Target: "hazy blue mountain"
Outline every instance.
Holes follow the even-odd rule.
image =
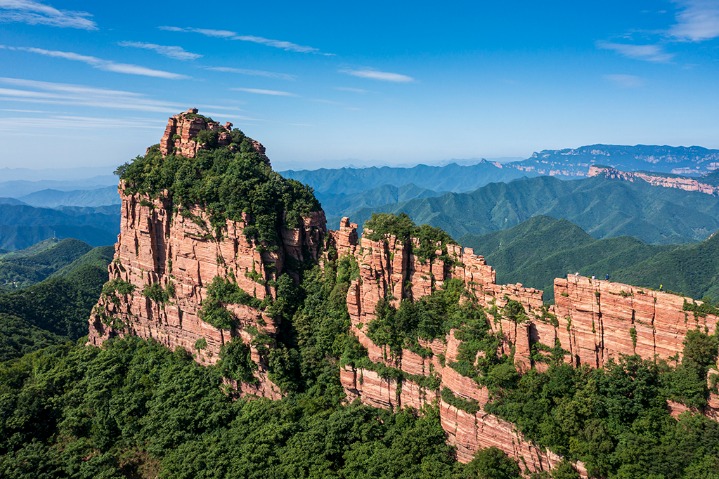
[[[697,146],[683,147],[648,145],[625,146],[596,144],[572,149],[544,150],[535,153],[528,159],[507,164],[508,168],[517,168],[540,175],[571,177],[585,177],[590,165],[595,164],[609,166],[625,171],[645,171],[691,175],[700,175],[711,171],[719,165],[719,150],[712,150]]]
[[[473,165],[459,165],[455,163],[443,166],[418,165],[410,168],[400,167],[383,167],[324,169],[312,170],[287,170],[280,173],[287,178],[292,178],[312,186],[316,193],[349,194],[364,192],[386,185],[401,186],[413,184],[418,187],[435,191],[449,191],[454,192],[471,191],[490,182],[507,181],[526,176],[536,176],[536,174],[523,172],[513,168],[506,168],[497,163],[481,160]]]
[[[113,185],[95,189],[66,191],[51,189],[40,190],[18,198],[21,201],[31,206],[40,207],[55,208],[61,206],[74,206],[89,207],[120,204],[121,202],[116,185]]]
[[[28,181],[51,180],[74,180],[90,178],[102,176],[111,176],[116,167],[107,165],[98,167],[90,166],[63,168],[44,168],[40,169],[22,168],[0,168],[0,177],[5,181],[28,180]]]
[[[63,191],[67,191],[87,189],[95,189],[110,186],[117,185],[117,177],[113,175],[104,175],[90,178],[86,178],[55,180],[18,180],[4,181],[0,182],[0,197],[7,197],[18,198],[41,190],[52,189]]]
[[[24,205],[25,203],[19,200],[14,198],[4,197],[0,197],[0,204],[15,205]]]
[[[413,184],[401,185],[403,186],[384,185],[364,192],[349,194],[342,193],[336,194],[329,192],[320,193],[316,191],[316,196],[320,201],[327,218],[329,228],[336,228],[341,218],[360,208],[370,208],[386,204],[402,202],[418,198],[427,198],[441,195],[445,192],[439,192],[417,186]]]
[[[406,213],[418,224],[427,223],[443,229],[456,238],[471,234],[483,234],[509,228],[537,215],[544,215],[566,219],[576,224],[596,238],[631,236],[652,244],[670,244],[701,240],[719,228],[719,198],[701,193],[665,188],[655,188],[647,184],[617,181],[604,178],[590,178],[572,181],[563,181],[549,176],[517,180],[507,183],[493,183],[469,193],[451,193],[436,197],[420,199],[372,208],[364,208],[350,215],[351,219],[361,225],[375,212]]]
[[[94,246],[114,244],[119,230],[119,216],[120,210],[119,205],[93,208],[65,207],[59,209],[37,208],[26,205],[16,205],[0,204],[0,249],[12,250],[22,249],[49,238],[76,238]]]

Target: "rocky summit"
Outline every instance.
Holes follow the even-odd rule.
[[[562,458],[530,442],[513,424],[485,411],[491,393],[460,366],[472,368],[493,354],[511,357],[518,372],[545,371],[552,357],[578,367],[600,368],[625,355],[636,355],[648,360],[680,361],[685,337],[691,331],[715,331],[719,317],[691,298],[572,274],[554,281],[556,305],[545,306],[542,291],[517,284],[497,285],[495,270],[471,250],[420,228],[404,234],[365,227],[361,238],[350,218],[343,218],[337,231],[327,231],[324,213],[308,191],[271,171],[264,147],[227,124],[222,126],[192,109],[170,118],[159,148],[151,147],[145,157],[123,169],[119,189],[122,200],[121,228],[105,289],[90,318],[89,343],[98,346],[110,337],[133,335],[155,340],[169,348],[184,348],[201,364],[215,364],[228,344],[243,344],[254,366],[251,377],[228,379],[238,394],[280,398],[284,391],[268,377],[268,353],[276,346],[283,319],[268,306],[277,301],[284,276],[298,280],[305,268],[341,259],[356,266],[346,297],[351,332],[361,347],[363,358],[344,361],[338,373],[348,399],[383,408],[422,408],[424,404],[438,403],[441,423],[461,462],[469,462],[478,449],[496,446],[532,472],[551,470]],[[476,305],[485,315],[492,334],[499,339],[493,351],[475,351],[467,361],[465,325],[444,319],[435,332],[422,335],[412,347],[383,339],[377,326],[387,312],[402,312],[404,304],[431,301],[452,288],[462,291],[460,304]],[[712,393],[705,415],[719,419],[719,398]],[[143,167],[166,179],[152,184],[137,172]],[[215,163],[224,167],[206,166],[213,151]],[[241,193],[233,203],[228,200],[237,190]],[[586,477],[582,464],[574,465]],[[710,368],[708,380],[718,372]],[[679,412],[683,405],[669,404]]]

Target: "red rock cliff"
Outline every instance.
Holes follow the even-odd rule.
[[[645,359],[680,359],[685,335],[692,329],[715,331],[719,318],[713,315],[699,316],[683,307],[692,299],[638,287],[572,275],[555,281],[556,306],[542,310],[542,292],[522,285],[496,285],[494,270],[470,249],[449,245],[447,261],[422,262],[411,254],[412,249],[391,236],[384,241],[372,241],[365,237],[357,239],[355,225],[344,218],[339,231],[332,233],[339,252],[356,257],[361,276],[350,284],[347,301],[352,331],[367,350],[370,361],[402,370],[406,378],[401,382],[382,378],[374,371],[345,367],[340,376],[349,399],[359,398],[363,403],[386,408],[416,407],[435,401],[439,401],[441,421],[451,443],[456,444],[459,461],[468,462],[478,449],[495,446],[516,459],[530,472],[548,470],[558,461],[558,457],[531,444],[510,424],[483,411],[489,396],[487,389],[447,366],[456,360],[459,343],[452,331],[444,338],[421,344],[434,354],[425,358],[406,349],[392,356],[387,348],[375,345],[365,332],[369,323],[375,319],[375,309],[380,298],[392,296],[396,307],[402,298],[418,298],[428,295],[450,278],[460,279],[468,290],[474,292],[480,303],[491,311],[493,306],[503,307],[509,299],[520,302],[527,312],[528,320],[518,324],[499,315],[489,318],[492,329],[504,338],[501,353],[512,355],[519,370],[547,367],[542,361],[535,362],[530,353],[534,344],[544,344],[549,349],[558,344],[568,352],[564,360],[574,365],[586,364],[592,367],[600,367],[622,355],[638,354]],[[441,399],[441,388],[448,388],[456,397],[476,401],[480,409],[474,414],[459,410]],[[711,395],[707,416],[718,417],[719,396]],[[435,378],[430,388],[422,377]]]
[[[587,177],[602,176],[608,178],[632,182],[639,181],[644,181],[653,186],[682,189],[688,191],[696,191],[707,194],[715,195],[719,194],[719,187],[704,183],[695,178],[678,176],[668,176],[643,172],[624,172],[611,167],[596,166],[592,165],[588,171]]]
[[[238,327],[226,330],[217,328],[201,320],[198,314],[202,300],[207,297],[207,287],[215,277],[232,278],[242,290],[259,299],[275,295],[272,280],[285,271],[288,257],[301,262],[308,253],[314,261],[320,256],[325,234],[325,214],[320,211],[304,219],[304,228],[284,229],[280,232],[281,244],[275,251],[266,250],[244,236],[245,221],[228,221],[221,237],[216,237],[205,212],[199,206],[186,211],[173,205],[167,194],[154,199],[142,194],[125,194],[121,183],[121,226],[113,260],[109,267],[109,280],[121,280],[135,287],[130,294],[102,295],[90,319],[89,344],[99,345],[113,335],[135,335],[156,340],[172,349],[180,347],[188,351],[202,364],[213,364],[218,361],[221,346],[236,336],[249,345],[253,334],[264,333],[271,337],[276,333],[278,325],[268,316],[258,309],[239,304],[226,305],[237,321]],[[180,130],[182,138],[176,140],[176,152],[193,156],[197,146],[193,139],[203,129],[210,128],[212,124],[193,116],[196,111],[170,118],[163,142]],[[251,345],[251,357],[258,365],[256,386],[243,384],[241,392],[276,398],[280,396],[278,388],[267,379],[265,361],[256,347]],[[174,294],[164,302],[148,298],[142,292],[151,285],[159,285],[163,291],[174,290]],[[255,146],[264,155],[264,150],[258,142]]]

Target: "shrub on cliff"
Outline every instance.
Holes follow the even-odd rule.
[[[217,147],[211,133],[202,131],[198,137],[212,148],[199,151],[195,158],[187,158],[177,155],[162,156],[158,145],[151,146],[145,154],[118,168],[116,172],[124,182],[126,194],[139,193],[155,198],[162,196],[166,193],[175,206],[188,209],[196,205],[204,208],[209,214],[213,227],[220,232],[224,228],[226,219],[241,221],[246,218],[249,226],[244,233],[250,238],[270,246],[278,245],[280,241],[280,231],[282,227],[294,228],[301,226],[301,219],[321,208],[310,187],[293,180],[286,179],[272,170],[265,157],[256,151],[251,140],[238,130],[231,130],[232,143],[226,146]]]
[[[417,226],[406,213],[397,215],[385,213],[374,213],[370,219],[364,224],[364,230],[372,230],[364,235],[374,241],[380,241],[390,235],[394,236],[404,244],[409,243],[412,238],[417,238],[419,242],[419,248],[413,248],[412,252],[422,262],[435,259],[437,256],[436,251],[439,246],[442,254],[447,254],[446,248],[447,244],[456,244],[452,237],[441,229],[424,224]]]

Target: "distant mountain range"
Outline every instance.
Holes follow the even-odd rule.
[[[613,167],[625,171],[646,171],[687,175],[703,175],[719,168],[719,151],[696,146],[682,147],[647,145],[626,146],[597,144],[572,149],[550,150],[543,150],[534,154],[526,160],[506,164],[505,167],[516,168],[532,174],[567,177],[585,177],[590,166],[597,164]]]
[[[115,243],[119,228],[119,205],[113,205],[101,207],[64,207],[56,209],[44,208],[37,208],[24,204],[0,204],[0,249],[11,250],[22,249],[48,238],[76,238],[95,246],[110,245]]]
[[[657,289],[671,290],[697,298],[707,296],[715,300],[719,299],[719,235],[714,235],[700,243],[681,245],[650,245],[626,236],[597,240],[569,221],[545,216],[536,216],[510,229],[479,236],[467,236],[462,239],[463,245],[475,248],[475,253],[484,255],[487,262],[496,269],[498,283],[513,283],[520,282],[527,286],[543,289],[545,301],[552,300],[554,278],[577,272],[585,276],[595,275],[603,280],[608,273],[612,280]]]
[[[417,187],[437,191],[458,192],[471,191],[492,182],[503,182],[526,176],[537,176],[537,173],[527,173],[511,168],[504,168],[502,164],[481,160],[475,165],[459,165],[454,163],[443,166],[418,165],[410,168],[400,167],[382,167],[303,170],[291,170],[280,172],[284,177],[294,179],[312,186],[317,194],[351,194],[365,192],[382,186],[389,185],[398,187],[412,184]]]
[[[63,206],[70,206],[93,207],[109,205],[119,205],[121,202],[117,189],[117,185],[113,185],[95,189],[65,191],[50,189],[41,190],[16,198],[26,204],[37,207],[55,208]]]
[[[18,198],[42,190],[51,189],[63,191],[84,190],[88,190],[117,185],[117,177],[113,175],[104,175],[88,178],[69,179],[59,180],[20,180],[4,181],[0,182],[0,197],[7,197]]]
[[[465,235],[480,235],[512,227],[534,216],[543,215],[566,219],[578,225],[596,238],[632,236],[652,244],[669,244],[703,240],[719,228],[719,197],[676,189],[656,188],[646,183],[621,182],[599,177],[570,181],[563,181],[549,176],[516,180],[508,183],[493,183],[469,193],[451,193],[436,197],[419,199],[372,208],[364,208],[350,215],[353,221],[361,225],[375,212],[406,213],[418,224],[427,223],[443,229],[461,242]]]

